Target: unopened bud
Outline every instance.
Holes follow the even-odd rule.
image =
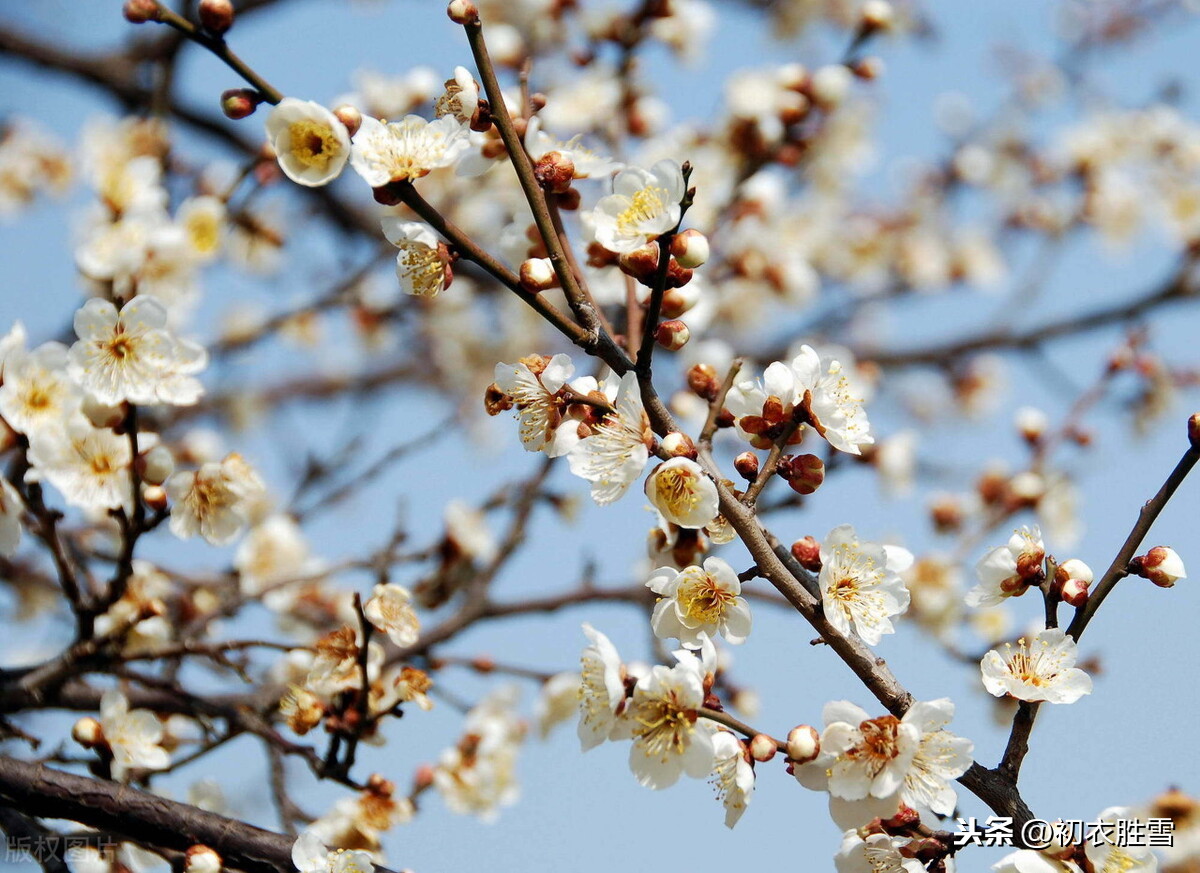
[[[84,397],[81,410],[95,428],[112,429],[120,427],[124,420],[125,414],[120,404],[114,405],[105,404],[89,394]]]
[[[818,573],[823,565],[820,554],[820,545],[816,539],[810,535],[796,541],[791,545],[790,550],[792,555],[802,567],[810,572]]]
[[[1074,607],[1079,608],[1087,604],[1089,593],[1089,582],[1079,578],[1069,578],[1062,583],[1060,596],[1063,601]]]
[[[357,108],[348,104],[342,104],[333,110],[333,114],[343,125],[346,129],[349,136],[353,137],[359,129],[362,121],[362,112]]]
[[[665,278],[664,287],[669,289],[685,287],[692,279],[694,274],[692,270],[683,267],[673,258],[669,260]]]
[[[717,395],[720,389],[720,379],[715,369],[710,365],[701,363],[692,366],[687,373],[687,383],[690,389],[700,397],[711,402]]]
[[[787,754],[789,759],[795,763],[802,764],[808,763],[816,759],[820,752],[820,737],[816,729],[809,725],[799,725],[790,731],[787,738]]]
[[[699,267],[707,261],[710,253],[709,243],[707,237],[697,229],[687,229],[676,235],[672,240],[670,248],[670,253],[682,267],[691,269]]]
[[[1188,422],[1188,436],[1190,444],[1193,449],[1200,450],[1200,412],[1190,415]]]
[[[903,829],[911,827],[920,823],[920,815],[916,810],[906,804],[901,803],[899,808],[895,815],[881,822],[884,829],[890,831]]]
[[[139,474],[143,482],[149,485],[161,485],[174,471],[175,466],[172,454],[164,445],[160,444],[155,446],[140,456],[138,460],[138,466]]]
[[[83,717],[76,721],[72,729],[72,738],[84,748],[94,748],[104,743],[104,734],[100,723],[94,717]]]
[[[889,0],[868,0],[863,5],[860,12],[861,27],[871,31],[889,28],[894,22],[894,10]]]
[[[810,88],[813,98],[820,104],[828,108],[836,107],[844,100],[849,91],[853,78],[851,72],[844,66],[839,63],[818,68],[812,75],[810,83]]]
[[[819,456],[811,454],[786,457],[780,461],[777,471],[779,475],[788,481],[791,488],[801,495],[808,495],[813,493],[822,485],[825,475],[825,465]]]
[[[690,331],[684,322],[677,320],[669,320],[661,323],[656,330],[655,337],[657,344],[669,351],[678,351],[690,340]]]
[[[535,165],[534,170],[535,176],[540,186],[550,193],[559,194],[565,193],[570,188],[575,175],[575,165],[569,156],[557,151],[550,151],[541,157]]]
[[[495,661],[491,656],[481,655],[471,659],[471,667],[478,672],[486,674],[494,671],[496,666]]]
[[[552,263],[548,258],[531,258],[521,264],[519,272],[521,284],[527,290],[536,294],[556,286],[558,282]]]
[[[137,24],[158,20],[160,16],[159,4],[154,0],[126,0],[123,9],[123,14],[127,21]]]
[[[574,211],[578,209],[582,202],[582,198],[577,188],[571,187],[565,191],[556,195],[558,207],[564,211]]]
[[[202,845],[193,845],[187,850],[185,858],[184,873],[221,873],[223,862],[221,856],[210,847]]]
[[[497,415],[501,412],[512,409],[514,404],[513,398],[502,391],[496,383],[492,383],[485,391],[484,401],[485,409],[488,415],[493,416]]]
[[[938,533],[951,533],[960,529],[965,520],[965,514],[961,503],[955,496],[943,494],[935,498],[930,506],[930,512],[931,520]]]
[[[657,243],[650,243],[631,252],[622,254],[618,258],[617,262],[620,269],[625,273],[641,283],[648,286],[652,285],[658,268],[659,252]]]
[[[740,454],[735,458],[734,463],[735,470],[747,481],[753,481],[757,478],[760,467],[760,462],[758,456],[752,452],[747,451]]]
[[[689,284],[682,287],[665,289],[663,296],[660,313],[663,318],[672,319],[681,317],[693,308],[700,301],[700,290],[698,286]]]
[[[218,36],[225,34],[234,24],[235,10],[231,0],[201,0],[198,7],[198,16],[203,27],[210,32]]]
[[[1048,418],[1042,410],[1032,407],[1023,407],[1015,414],[1015,424],[1023,439],[1032,444],[1037,443],[1043,435],[1048,425]]]
[[[697,451],[694,443],[688,435],[681,432],[669,432],[661,441],[661,449],[671,457],[686,457],[694,460],[697,456]]]
[[[1157,586],[1165,588],[1172,587],[1178,579],[1187,578],[1184,565],[1179,555],[1170,547],[1158,546],[1149,550],[1146,554],[1132,559],[1129,566],[1131,572],[1148,579]]]
[[[477,8],[471,0],[451,0],[447,8],[447,13],[450,19],[456,23],[462,25],[477,22],[479,18],[479,13]]]
[[[851,71],[855,77],[865,81],[873,81],[881,77],[884,71],[884,63],[881,58],[874,56],[869,56],[853,61],[850,66]]]
[[[222,111],[229,119],[238,120],[253,114],[257,107],[259,101],[256,93],[247,89],[230,89],[222,93],[220,104]]]
[[[1055,575],[1055,580],[1061,583],[1071,579],[1082,581],[1086,584],[1090,584],[1094,578],[1093,572],[1087,564],[1079,559],[1069,559],[1058,566]]]
[[[764,734],[757,734],[751,740],[749,746],[750,755],[756,761],[761,763],[771,760],[775,755],[778,749],[775,740]]]
[[[142,498],[146,506],[156,511],[161,511],[166,509],[168,504],[168,497],[164,488],[159,485],[149,485],[144,488],[142,494]]]
[[[413,782],[414,790],[421,791],[431,787],[434,781],[434,769],[431,765],[423,764],[416,769]]]

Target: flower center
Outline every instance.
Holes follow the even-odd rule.
[[[862,722],[859,727],[862,738],[859,744],[843,753],[845,758],[865,765],[872,774],[877,774],[893,759],[899,755],[898,736],[900,721],[895,716],[887,715]]]
[[[699,495],[695,487],[695,476],[691,471],[679,468],[661,470],[655,478],[655,489],[658,500],[669,507],[676,515],[682,515],[695,508],[699,500]]]
[[[423,245],[418,244],[402,246],[398,254],[397,271],[410,285],[414,294],[425,297],[433,297],[441,291],[444,278],[444,267],[436,249]]]
[[[664,761],[672,754],[682,754],[687,747],[697,716],[695,711],[681,707],[672,691],[662,697],[643,700],[637,708],[635,718],[640,726],[634,730],[648,757],[657,757]]]
[[[330,126],[306,119],[291,124],[289,128],[290,149],[292,156],[305,166],[324,171],[339,149],[339,144]]]
[[[106,350],[111,357],[117,360],[124,360],[131,357],[135,354],[136,348],[132,338],[123,332],[119,332],[106,344]]]
[[[685,571],[686,579],[679,589],[678,600],[686,615],[694,620],[708,625],[719,620],[728,606],[735,600],[736,595],[722,587],[712,576],[702,571],[692,574]],[[696,571],[700,568],[688,568]]]
[[[620,229],[627,232],[634,231],[642,223],[654,220],[664,212],[667,189],[649,186],[636,192],[630,199],[630,205],[617,216],[617,224]]]

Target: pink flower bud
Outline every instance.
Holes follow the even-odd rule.
[[[1063,601],[1076,608],[1080,608],[1087,604],[1089,593],[1089,583],[1083,579],[1069,578],[1062,585],[1060,596]]]
[[[1178,579],[1186,578],[1185,566],[1178,554],[1170,547],[1158,546],[1151,549],[1144,555],[1136,557],[1130,562],[1130,570],[1137,575],[1147,578],[1155,585],[1165,588],[1172,587]]]
[[[786,457],[779,463],[778,474],[788,481],[793,490],[802,495],[808,495],[814,493],[823,482],[825,474],[825,466],[820,457],[812,454]]]
[[[656,341],[660,346],[669,351],[678,351],[690,340],[690,331],[684,322],[677,320],[669,320],[661,323],[656,330],[655,337]]]
[[[527,290],[535,294],[553,287],[557,286],[557,278],[551,262],[548,258],[531,258],[521,264],[519,273],[522,286]]]
[[[882,59],[876,56],[869,56],[852,61],[850,68],[853,74],[858,78],[865,81],[873,81],[881,77],[884,71],[884,63]]]
[[[218,36],[225,34],[234,24],[235,10],[231,0],[201,0],[198,7],[198,16],[203,27],[210,32]]]
[[[697,451],[694,443],[688,435],[680,432],[670,432],[662,439],[661,446],[664,452],[672,457],[685,457],[694,460],[697,456]]]
[[[247,89],[233,89],[223,92],[220,103],[222,111],[229,119],[239,120],[253,114],[257,107],[259,101],[257,93]]]
[[[682,267],[692,269],[703,265],[708,259],[710,252],[709,244],[706,236],[696,229],[687,229],[676,235],[672,240],[670,249],[671,254]]]
[[[429,788],[434,783],[434,768],[430,765],[426,764],[422,764],[415,770],[413,784],[414,790],[419,791]]]
[[[642,284],[649,286],[653,283],[658,267],[659,251],[657,243],[650,243],[631,252],[620,255],[617,262],[622,271]]]
[[[126,0],[123,9],[123,14],[127,21],[137,24],[158,20],[160,16],[160,9],[156,0]]]
[[[753,481],[757,478],[760,467],[760,462],[758,456],[752,452],[747,451],[740,454],[735,458],[734,463],[735,470],[747,481]]]
[[[790,549],[792,555],[804,569],[814,573],[819,572],[822,566],[822,561],[820,555],[820,545],[816,539],[810,535],[794,542]]]
[[[787,754],[789,759],[795,763],[800,764],[808,763],[816,759],[820,752],[820,737],[816,729],[808,725],[799,725],[790,731],[787,738]]]
[[[700,289],[694,285],[686,285],[682,287],[666,289],[663,296],[661,310],[662,317],[669,319],[679,318],[694,307],[700,301]]]
[[[349,136],[353,137],[357,132],[361,125],[362,119],[362,115],[360,110],[353,106],[348,104],[343,104],[333,110],[333,114],[343,125],[347,130]]]
[[[479,22],[479,13],[477,8],[471,0],[451,0],[447,8],[447,13],[450,19],[456,23],[462,25]]]
[[[557,151],[550,151],[541,157],[535,165],[534,170],[535,176],[540,186],[550,193],[559,194],[565,193],[570,188],[575,175],[575,165],[570,157]]]
[[[778,749],[773,738],[763,734],[757,734],[751,740],[749,746],[750,755],[755,761],[764,762],[771,760],[775,755]]]
[[[701,398],[711,401],[715,399],[721,387],[721,381],[715,369],[709,364],[697,364],[690,368],[687,374],[687,383],[690,389]]]

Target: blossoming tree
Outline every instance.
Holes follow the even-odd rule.
[[[1200,806],[1181,791],[1110,799],[1090,812],[1107,841],[1053,823],[1069,815],[1031,800],[1024,762],[1043,722],[1105,688],[1080,641],[1116,588],[1148,599],[1187,577],[1181,556],[1149,535],[1200,456],[1200,417],[1176,410],[1172,396],[1196,381],[1194,361],[1156,345],[1163,309],[1192,313],[1200,248],[1200,128],[1167,98],[1135,106],[1081,104],[1045,136],[1044,106],[1088,91],[1087,64],[1188,15],[1184,1],[1065,3],[1064,57],[1015,64],[1009,97],[994,118],[971,117],[960,96],[939,105],[946,154],[905,174],[898,198],[879,197],[864,183],[872,101],[888,81],[880,55],[935,28],[936,9],[884,0],[750,3],[453,0],[437,22],[461,47],[440,72],[359,73],[356,92],[325,104],[291,92],[234,51],[240,27],[287,0],[126,0],[123,18],[142,27],[110,55],[80,55],[15,29],[0,30],[0,54],[72,76],[119,99],[126,115],[87,123],[77,161],[31,119],[9,118],[0,141],[0,212],[12,219],[78,175],[86,200],[72,255],[82,293],[57,333],[15,322],[0,341],[0,569],[14,638],[44,619],[52,630],[0,670],[0,827],[49,871],[175,869],[361,873],[406,861],[403,837],[436,796],[452,812],[489,818],[518,799],[518,755],[529,732],[516,683],[533,685],[540,733],[573,721],[582,751],[624,742],[635,781],[654,791],[710,780],[729,829],[749,816],[758,779],[789,785],[806,869],[935,873],[991,863],[956,833],[960,817],[1002,821],[982,838],[1013,849],[992,867],[1001,871],[1185,871],[1199,864]],[[1109,302],[1080,299],[1028,324],[967,315],[892,343],[883,319],[929,322],[929,302],[1007,288],[1006,312],[1035,308],[1063,249],[1132,239],[1153,217],[1167,230],[1174,268],[1155,288]],[[694,55],[728,6],[787,40],[817,30],[810,60],[732,72],[712,118],[676,126],[643,66],[659,47]],[[1174,434],[1173,469],[1146,451],[1135,496],[1114,488],[1108,508],[1137,522],[1086,560],[1076,550],[1075,478],[1097,420],[1126,416]],[[1083,337],[1054,404],[1018,404],[1013,466],[994,466],[998,355],[1031,356],[1049,372],[1049,346]],[[525,632],[492,637],[492,655],[469,649],[499,619],[553,613],[583,631],[540,664]],[[207,53],[241,82],[204,92],[221,113],[191,109],[173,87],[185,52]],[[270,789],[269,809],[240,810],[224,796],[220,754],[240,743]],[[817,673],[844,667],[833,699],[737,667],[735,646]],[[1116,774],[1128,743],[1100,725],[1062,754]],[[261,310],[242,289],[268,283],[294,259],[302,293]],[[916,682],[881,656],[891,634],[915,640],[928,657]],[[958,728],[966,709],[989,709],[1005,726],[995,751]],[[453,472],[498,436],[490,494]],[[605,603],[621,605],[643,634],[638,652],[612,642]],[[949,421],[967,458],[955,464],[920,450]],[[406,434],[378,411],[399,402],[436,427]],[[1135,834],[1166,821],[1176,838],[1160,855]],[[608,532],[643,520],[649,532],[623,544]],[[962,673],[976,693],[955,703],[945,690]],[[431,728],[437,710],[455,712],[453,737]],[[221,156],[190,151],[194,133],[215,141]],[[896,500],[868,498],[872,477]],[[568,524],[589,500],[584,532]],[[336,354],[358,343],[354,367]],[[581,565],[559,560],[565,541]]]

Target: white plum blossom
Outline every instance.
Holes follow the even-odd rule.
[[[361,688],[364,679],[359,661],[362,646],[356,631],[348,626],[343,626],[320,638],[315,644],[315,656],[305,681],[305,688],[326,699],[341,691],[352,688]],[[368,682],[376,680],[384,657],[383,647],[372,641],[367,646],[366,661]]]
[[[1074,666],[1077,658],[1076,642],[1059,627],[1040,631],[1032,641],[1019,640],[1016,648],[1006,642],[1002,651],[994,649],[988,652],[981,661],[981,670],[984,687],[991,694],[1000,698],[1007,694],[1020,700],[1056,703],[1072,703],[1092,691],[1092,680],[1084,671]]]
[[[525,140],[526,149],[535,162],[553,151],[571,160],[574,167],[574,179],[606,177],[623,168],[624,165],[611,159],[597,154],[581,144],[582,135],[577,135],[566,141],[557,140],[542,129],[540,117],[535,116],[529,120]]]
[[[396,261],[396,273],[402,290],[409,295],[431,298],[444,291],[446,279],[446,265],[440,256],[437,237],[427,225],[389,216],[382,219],[382,227],[385,237],[399,249]]]
[[[924,873],[926,867],[917,859],[904,857],[899,850],[911,841],[906,838],[893,837],[882,833],[869,834],[864,840],[856,829],[844,832],[842,844],[834,859],[837,873]]]
[[[539,696],[534,705],[534,718],[540,737],[545,739],[556,725],[578,715],[580,700],[583,692],[582,677],[580,671],[564,671],[551,676],[542,686]]]
[[[905,549],[860,541],[851,525],[842,525],[832,531],[821,545],[820,554],[822,565],[818,580],[826,617],[839,632],[847,635],[852,627],[867,644],[877,645],[883,635],[895,632],[889,617],[905,612],[911,598],[899,573],[912,564],[912,556]]]
[[[170,529],[178,538],[187,539],[198,534],[211,544],[222,545],[231,542],[248,523],[251,506],[266,490],[254,469],[238,453],[231,453],[220,462],[207,462],[197,471],[183,471],[173,474],[164,487],[171,502]]]
[[[966,594],[965,601],[968,606],[977,607],[995,606],[1003,602],[1006,598],[1023,594],[1032,582],[1036,581],[1045,555],[1045,549],[1041,533],[1037,526],[1018,528],[1012,535],[1006,545],[991,549],[976,565],[976,571],[981,581]]]
[[[204,391],[193,375],[207,365],[207,354],[202,347],[173,337],[167,329],[167,309],[153,297],[139,295],[118,310],[113,303],[95,297],[75,313],[74,327],[79,339],[70,349],[68,366],[71,374],[89,393],[102,403],[113,405],[121,403],[190,405],[195,403]]]
[[[322,565],[310,555],[309,546],[299,526],[289,514],[275,513],[257,523],[239,545],[233,563],[238,572],[241,590],[244,596],[255,597],[266,592],[268,605],[273,591],[266,591],[285,582],[301,579],[317,573]]]
[[[452,116],[446,115],[431,122],[417,115],[409,115],[396,122],[386,123],[366,115],[353,140],[350,158],[351,165],[372,188],[379,188],[392,182],[413,181],[426,175],[433,170],[454,164],[470,146],[469,129]]]
[[[616,726],[618,717],[624,712],[626,702],[622,663],[616,649],[607,636],[585,623],[583,629],[590,642],[581,655],[581,689],[579,697],[580,720],[578,726],[578,733],[584,752],[608,740]]]
[[[744,812],[752,796],[755,783],[755,775],[744,744],[730,731],[720,730],[715,733],[712,739],[714,762],[711,780],[726,811],[725,824],[728,828],[733,828]]]
[[[952,814],[957,804],[957,795],[952,785],[972,764],[973,743],[944,729],[952,719],[955,707],[949,698],[943,698],[932,701],[913,703],[903,717],[902,722],[916,727],[920,732],[919,746],[900,790],[901,799],[910,806],[927,808],[938,815],[948,816]]]
[[[592,434],[578,443],[567,456],[571,472],[592,483],[591,494],[597,504],[604,505],[611,503],[623,496],[631,485],[640,475],[649,457],[650,428],[643,407],[636,375],[631,370],[621,378],[615,404],[616,412],[608,415],[594,428]]]
[[[638,681],[628,707],[627,716],[632,725],[633,743],[630,753],[630,766],[641,785],[657,790],[671,787],[683,773],[696,778],[704,778],[711,772],[713,765],[713,729],[710,722],[699,720],[698,711],[704,704],[704,669],[701,659],[686,649],[675,653],[677,664],[673,667],[657,665]]]
[[[1073,862],[1060,860],[1042,852],[1028,849],[1022,849],[1005,856],[990,868],[997,873],[1081,873],[1081,868]],[[1106,870],[1102,873],[1117,873],[1117,871],[1110,871]]]
[[[680,204],[685,192],[685,184],[679,163],[665,159],[656,163],[651,169],[629,168],[619,172],[614,181],[614,193],[601,199],[589,215],[595,240],[606,249],[619,253],[632,252],[671,229],[679,222],[681,211]]]
[[[434,785],[450,809],[461,814],[476,814],[487,820],[494,819],[499,807],[510,805],[518,800],[519,788],[516,778],[517,753],[525,732],[524,724],[515,710],[517,703],[517,690],[512,686],[498,689],[468,713],[463,725],[464,737],[458,745],[443,752],[434,770]]]
[[[454,77],[446,82],[446,91],[436,100],[435,113],[436,117],[450,116],[465,124],[469,124],[474,116],[479,105],[480,89],[472,74],[465,67],[455,66]]]
[[[1116,823],[1123,820],[1129,822],[1136,818],[1127,807],[1111,807],[1102,811],[1095,821],[1111,823],[1113,830],[1108,832],[1111,836],[1105,839],[1103,830],[1098,830],[1094,837],[1085,841],[1085,853],[1095,873],[1155,873],[1158,868],[1158,857],[1145,843],[1145,837],[1139,845],[1135,839],[1121,840],[1115,835],[1122,833]],[[1130,828],[1127,833],[1133,834],[1137,832]]]
[[[266,121],[266,131],[277,156],[280,167],[287,177],[298,184],[309,187],[324,186],[340,174],[351,152],[350,137],[344,124],[327,108],[315,102],[286,97],[271,112]]]
[[[210,195],[203,195],[189,198],[181,203],[175,215],[175,220],[197,261],[206,262],[213,260],[219,252],[224,238],[227,211],[224,201],[218,197]]]
[[[48,342],[27,353],[20,348],[11,348],[4,361],[3,383],[0,387],[0,414],[12,429],[30,436],[42,429],[58,430],[63,422],[72,419],[79,410],[83,400],[83,393],[67,372],[68,349],[58,342]]]
[[[547,359],[541,356],[532,356],[513,363],[497,363],[494,376],[496,386],[514,402],[519,419],[519,435],[526,451],[536,452],[549,449],[561,420],[557,394],[574,373],[574,365],[568,355],[557,354]]]
[[[719,500],[716,486],[712,479],[706,475],[698,463],[685,457],[676,457],[669,460],[654,469],[645,481],[645,493],[653,505],[666,520],[685,528],[703,528],[710,524],[719,514]]]
[[[81,415],[68,420],[62,429],[40,429],[31,435],[28,456],[32,468],[27,478],[37,477],[48,481],[61,492],[68,504],[96,513],[119,508],[130,510],[132,506],[132,488],[129,470],[133,458],[129,439],[106,428],[94,428]]]
[[[685,648],[700,649],[705,639],[721,634],[732,644],[744,642],[751,629],[751,614],[746,600],[740,596],[741,586],[737,574],[728,563],[717,557],[710,557],[700,566],[689,566],[678,572],[670,568],[658,568],[645,584],[660,597],[654,609],[650,625],[659,639],[677,638]]]
[[[121,780],[130,769],[144,769],[155,770],[165,768],[170,762],[169,752],[160,745],[163,739],[163,723],[152,711],[139,709],[130,710],[128,700],[119,691],[106,691],[101,700],[99,719],[104,740],[112,751],[112,772],[114,779]]]
[[[850,802],[872,798],[889,802],[889,811],[876,813],[885,817],[894,813],[898,805],[898,795],[919,748],[921,736],[919,727],[891,715],[870,718],[866,711],[846,701],[834,701],[825,705],[823,715],[826,726],[821,737],[821,753],[815,761],[795,767],[796,778],[808,788],[827,791],[833,796]]]
[[[377,628],[387,634],[393,643],[403,648],[413,645],[417,641],[420,630],[420,622],[411,604],[411,595],[407,589],[394,583],[376,585],[371,596],[363,606],[364,616]]]
[[[375,868],[369,853],[361,850],[328,850],[319,835],[311,830],[306,830],[297,839],[293,845],[291,856],[294,865],[298,873],[373,873]]]

